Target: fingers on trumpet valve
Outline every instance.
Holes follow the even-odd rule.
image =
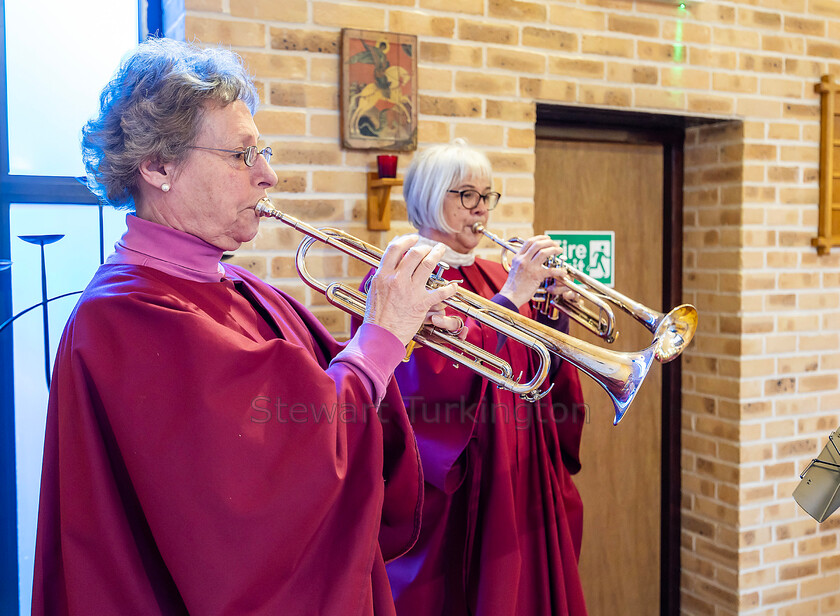
[[[468,328],[461,317],[456,315],[448,315],[436,314],[431,317],[431,323],[438,328],[446,331],[450,334],[456,336],[462,340],[465,340],[468,332]]]

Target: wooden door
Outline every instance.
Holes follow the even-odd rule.
[[[655,615],[660,613],[660,526],[661,514],[662,366],[655,363],[621,422],[615,427],[613,405],[604,390],[588,376],[580,374],[589,411],[582,442],[582,469],[574,479],[584,502],[584,530],[580,568],[590,616],[611,616],[615,614]],[[663,282],[663,145],[607,143],[538,139],[536,149],[534,230],[613,230],[615,234],[615,288],[625,295],[661,311]],[[570,331],[574,336],[617,351],[637,351],[651,344],[651,332],[616,308],[619,338],[610,346],[575,323]]]

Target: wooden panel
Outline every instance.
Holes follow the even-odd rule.
[[[612,616],[616,614],[658,614],[660,610],[661,385],[661,366],[655,364],[619,426],[613,426],[613,407],[604,390],[589,377],[581,375],[586,402],[590,408],[589,423],[585,426],[582,447],[582,471],[574,478],[584,502],[584,535],[580,567],[590,616]],[[554,229],[583,230],[614,230],[616,240],[616,289],[656,310],[662,310],[663,148],[659,145],[571,142],[539,139],[536,150],[535,232]],[[632,318],[617,310],[619,339],[611,346],[576,325],[571,333],[588,341],[620,351],[639,350],[651,344],[651,333]]]

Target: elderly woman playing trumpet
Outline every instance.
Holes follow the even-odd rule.
[[[570,476],[579,470],[579,445],[585,414],[577,370],[567,362],[557,360],[542,390],[553,389],[534,403],[494,387],[473,372],[458,368],[430,350],[419,347],[395,374],[417,438],[425,477],[423,514],[419,541],[407,554],[386,565],[400,616],[462,615],[529,616],[586,614],[578,567],[582,527],[582,503]],[[452,144],[431,147],[417,154],[405,174],[403,191],[410,221],[419,231],[423,246],[446,245],[442,260],[452,266],[444,275],[469,290],[531,318],[541,318],[528,304],[543,281],[564,274],[562,268],[545,268],[546,259],[562,252],[547,235],[529,238],[513,258],[509,274],[500,264],[475,257],[474,251],[482,237],[473,231],[474,222],[485,224],[501,195],[493,190],[491,165],[486,157],[460,140]],[[495,331],[468,318],[466,340],[508,361],[515,375],[529,376],[535,368],[531,354],[523,345],[501,339]]]
[[[384,562],[406,551],[416,538],[422,478],[407,416],[390,376],[418,328],[429,318],[439,327],[454,328],[456,319],[444,316],[437,305],[455,292],[451,284],[429,291],[425,283],[444,250],[403,238],[389,245],[371,285],[364,324],[346,347],[337,343],[301,304],[241,268],[220,262],[221,254],[255,238],[259,220],[254,207],[278,181],[253,120],[258,92],[234,53],[162,39],[144,42],[126,59],[102,93],[100,114],[83,129],[83,151],[91,187],[105,202],[135,210],[127,216],[127,231],[85,290],[66,327],[57,355],[49,402],[35,563],[33,614],[394,614]]]

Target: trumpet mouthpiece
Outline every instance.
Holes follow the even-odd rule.
[[[484,225],[480,222],[476,222],[472,225],[471,229],[473,233],[478,234],[482,233],[484,230]]]
[[[258,202],[255,206],[255,211],[258,216],[266,216],[270,215],[270,212],[274,209],[271,201],[268,197],[264,197],[258,201]]]

